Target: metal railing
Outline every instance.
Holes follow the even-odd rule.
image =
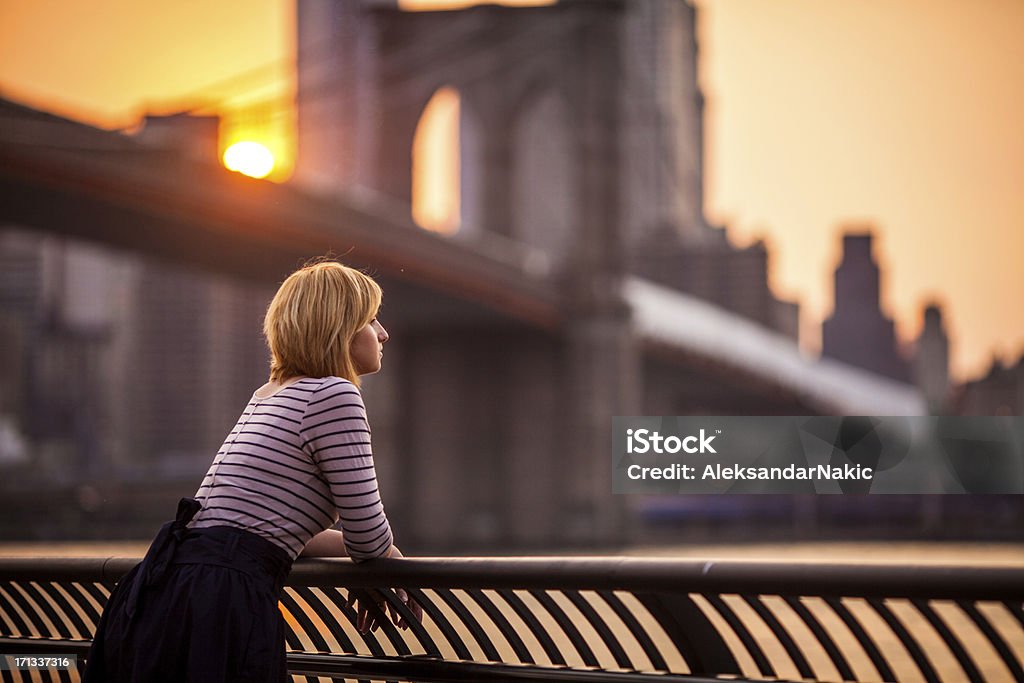
[[[384,560],[357,566],[346,560],[301,560],[292,569],[280,607],[285,619],[289,667],[296,680],[340,679],[418,681],[522,680],[615,681],[701,681],[723,677],[756,680],[884,681],[1024,680],[1024,568],[1001,568],[725,562],[600,558],[463,558]],[[139,559],[8,559],[0,559],[0,653],[78,654],[82,659],[110,589]],[[354,627],[355,613],[347,604],[350,591],[403,586],[424,607],[423,623],[402,632],[384,618],[380,630],[363,635]],[[3,672],[2,680],[79,680],[76,671]],[[390,592],[386,597],[397,610],[406,609]]]

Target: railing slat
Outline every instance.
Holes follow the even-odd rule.
[[[849,611],[840,598],[826,597],[825,601],[839,617],[851,632],[864,650],[881,677],[885,681],[893,681],[895,677],[886,660],[881,653],[873,640],[867,633],[861,624]]]
[[[424,613],[429,616],[455,651],[457,657],[464,660],[471,660],[472,657],[468,649],[456,632],[450,622],[435,604],[426,594],[419,590],[409,588],[408,591],[412,599],[417,601],[423,609]],[[427,655],[442,658],[440,650],[436,649],[427,651]]]
[[[760,596],[754,595],[741,595],[743,599],[761,618],[780,642],[802,677],[813,678],[814,674],[806,659],[787,630],[782,625],[768,607],[761,602]]]
[[[87,607],[87,611],[93,620],[98,623],[102,615],[102,609],[109,597],[109,592],[104,592],[104,589],[90,581],[82,583],[78,582],[71,583],[79,592],[87,596],[85,603]]]
[[[541,605],[555,621],[583,660],[584,665],[595,667],[599,665],[593,652],[579,631],[565,613],[545,590],[535,590],[529,592]]]
[[[317,627],[310,616],[303,607],[303,603],[313,609],[306,598],[307,588],[292,588],[293,592],[287,605],[289,612],[300,628],[302,632],[309,640],[317,651],[324,652],[329,652],[331,648],[325,637]]]
[[[962,600],[957,602],[993,646],[1011,673],[1015,680],[1024,682],[1024,670],[1004,639],[993,627],[987,618],[982,615],[973,601]]]
[[[693,674],[698,675],[741,674],[739,665],[722,636],[714,627],[703,612],[688,594],[654,594],[641,591],[636,597],[670,638],[672,644],[681,654]]]
[[[285,631],[286,646],[293,650],[303,651],[304,646],[297,632],[289,626]],[[288,616],[292,616],[296,608],[294,600],[287,590],[282,595],[279,602],[279,609],[283,608],[287,613]]]
[[[535,663],[527,647],[508,620],[488,597],[480,589],[470,589],[465,592],[477,603],[497,627],[499,631],[507,641],[521,663],[531,664]]]
[[[565,595],[582,614],[591,625],[608,648],[619,667],[624,668],[632,668],[632,664],[619,642],[611,632],[604,620],[600,618],[590,603],[577,591],[566,591]]]
[[[637,640],[641,648],[650,661],[653,668],[660,671],[668,671],[668,666],[646,631],[641,625],[634,614],[626,608],[619,598],[610,591],[597,591],[598,595],[606,602],[623,623],[627,629]]]
[[[915,638],[909,632],[899,619],[895,616],[882,600],[875,598],[871,598],[867,601],[896,634],[907,650],[922,675],[928,683],[939,683],[939,678],[933,667]]]
[[[346,613],[345,604],[347,601],[347,596],[343,595],[338,589],[329,589],[321,588],[319,589],[339,614],[342,619],[349,623],[353,623],[351,617]],[[356,652],[356,647],[353,641],[349,637],[345,630],[339,623],[339,627],[335,629],[336,633],[335,635],[343,651],[352,653]],[[327,610],[326,604],[323,609]],[[330,617],[334,618],[332,612]]]
[[[844,681],[857,680],[849,663],[831,635],[826,631],[817,618],[809,610],[799,597],[789,596],[783,596],[784,601],[790,606],[808,628],[823,647]]]
[[[5,628],[11,628],[11,635],[21,635],[25,636],[29,635],[29,628],[19,613],[20,609],[9,600],[6,590],[0,584],[0,616]]]
[[[521,599],[510,590],[498,590],[499,594],[527,626],[538,641],[553,665],[566,665],[566,661],[551,637],[543,627],[535,615],[525,605]]]
[[[76,603],[74,604],[69,600],[70,596],[62,585],[58,583],[49,583],[47,592],[51,597],[73,628],[79,634],[78,638],[87,638],[94,630],[87,626],[79,611],[81,609]]]
[[[712,594],[704,596],[726,621],[740,639],[744,646],[750,654],[762,675],[775,677],[777,673],[759,645],[751,635],[749,631],[732,609],[724,601],[719,595]]]
[[[8,585],[7,597],[16,608],[18,614],[27,621],[28,631],[24,634],[41,637],[49,637],[53,635],[45,622],[45,616],[39,612],[25,594],[18,582],[13,582]]]
[[[1018,622],[1023,629],[1024,627],[1024,601],[1023,603],[1019,597],[1014,600],[1006,603],[1006,607],[1011,614]]]
[[[52,627],[51,632],[45,635],[51,637],[57,637],[71,639],[74,637],[70,628],[65,621],[50,602],[37,582],[20,582],[18,584],[35,605],[41,609]]]
[[[466,627],[483,652],[485,657],[490,661],[502,661],[496,649],[485,631],[467,608],[450,590],[442,588],[435,588],[434,591],[459,618]]]
[[[984,680],[974,663],[970,658],[960,642],[945,623],[934,611],[928,601],[915,598],[912,603],[936,631],[951,651],[964,672],[972,683],[984,683]]]

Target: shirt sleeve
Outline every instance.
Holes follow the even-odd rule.
[[[317,465],[327,483],[338,514],[348,554],[355,562],[386,555],[392,543],[392,534],[379,493],[371,447],[371,436],[363,400],[357,388],[345,379],[331,378],[312,394],[299,428],[304,447]]]

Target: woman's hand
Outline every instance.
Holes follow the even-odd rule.
[[[364,594],[369,597],[362,599],[358,598],[354,591],[350,591],[347,603],[349,607],[355,606],[357,610],[356,628],[364,634],[370,631],[375,631],[380,625],[377,620],[380,614],[388,615],[394,624],[404,630],[409,629],[409,623],[395,605],[386,600],[381,592],[375,589],[367,589]],[[423,608],[415,601],[411,597],[406,590],[399,588],[394,591],[396,598],[409,610],[416,621],[422,623]],[[393,559],[404,557],[397,546],[392,545],[383,557]],[[370,600],[377,605],[376,615],[369,607],[366,600]]]
[[[421,606],[409,596],[407,592],[403,589],[396,589],[396,594],[401,602],[408,608],[412,615],[418,623],[422,623],[423,610]],[[391,617],[393,622],[404,630],[409,627],[407,621],[399,614],[397,609],[391,606]],[[392,559],[404,557],[398,547],[392,544],[386,556]]]
[[[404,589],[396,589],[396,594],[398,598],[410,612],[417,623],[422,623],[423,609]],[[391,606],[391,618],[394,623],[404,630],[409,629],[409,623],[399,612],[396,607]]]
[[[389,616],[393,623],[403,630],[409,629],[409,624],[396,606],[386,600],[382,591],[375,589],[366,589],[359,595],[354,591],[350,591],[346,606],[355,608],[357,612],[356,627],[362,635],[378,629],[380,625],[379,621],[380,615]],[[404,589],[395,589],[394,595],[411,613],[417,622],[422,622],[422,609]],[[375,604],[376,608],[372,608],[370,604]]]

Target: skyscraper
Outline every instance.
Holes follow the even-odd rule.
[[[911,382],[910,366],[898,351],[893,320],[885,316],[880,307],[880,270],[872,252],[872,233],[868,231],[844,233],[842,261],[835,272],[835,298],[833,314],[823,323],[823,355],[888,377],[901,382]]]

